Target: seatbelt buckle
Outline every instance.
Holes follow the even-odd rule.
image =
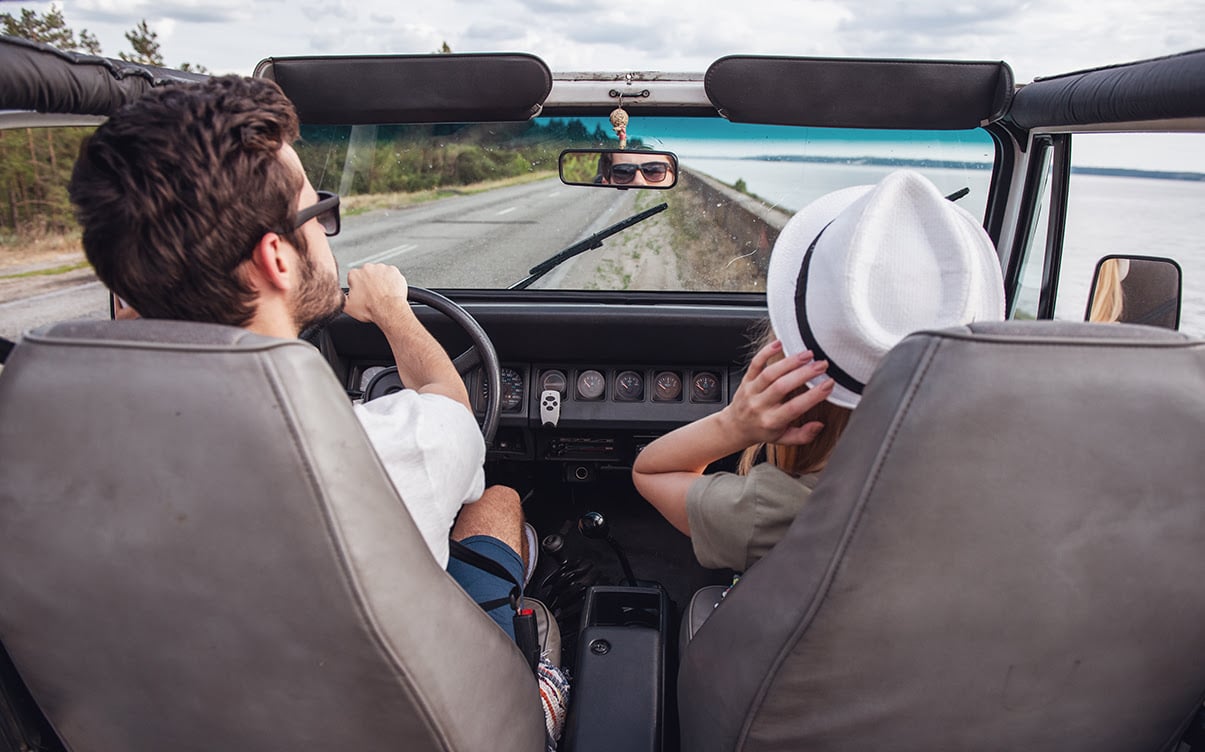
[[[530,608],[519,608],[513,618],[513,623],[516,643],[527,660],[532,671],[536,670],[540,657],[538,630],[534,610]]]

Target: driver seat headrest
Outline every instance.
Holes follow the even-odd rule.
[[[74,750],[147,749],[322,749],[531,750],[540,748],[545,734],[535,682],[519,650],[435,562],[381,465],[328,364],[307,342],[262,337],[229,327],[161,321],[76,322],[34,331],[18,345],[0,377],[0,451],[6,470],[0,497],[0,637],[35,699],[68,747]]]

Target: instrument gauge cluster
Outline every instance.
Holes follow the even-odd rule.
[[[538,395],[550,390],[559,392],[562,402],[611,403],[656,403],[716,404],[725,401],[727,389],[727,370],[721,367],[701,368],[647,367],[537,366],[534,372]]]
[[[535,426],[581,428],[593,426],[610,429],[632,427],[655,430],[674,424],[684,423],[709,415],[726,403],[730,395],[730,370],[724,366],[670,366],[618,364],[614,365],[512,362],[501,367],[501,393],[500,408],[504,426],[515,427],[521,423]],[[366,363],[357,366],[349,376],[348,394],[369,401],[404,389],[396,369],[375,363]],[[477,415],[483,414],[488,402],[489,379],[479,369],[464,377]],[[555,405],[555,415],[550,424],[544,405],[550,402]]]

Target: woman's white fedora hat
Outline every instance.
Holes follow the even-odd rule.
[[[1001,270],[995,248],[978,219],[948,199],[927,179],[909,170],[893,172],[876,185],[851,187],[825,195],[802,209],[783,227],[772,252],[767,278],[767,298],[771,325],[788,355],[811,349],[817,359],[829,360],[828,376],[837,383],[828,401],[852,409],[882,357],[905,336],[916,331],[1004,318],[1004,294]]]

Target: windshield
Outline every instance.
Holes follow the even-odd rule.
[[[979,218],[984,215],[994,153],[991,137],[983,130],[930,132],[847,130],[737,124],[718,118],[632,116],[626,148],[674,152],[681,168],[676,184],[668,190],[617,189],[613,186],[563,184],[558,175],[558,158],[563,150],[618,146],[607,118],[540,118],[524,123],[304,127],[299,151],[314,187],[342,195],[343,231],[331,241],[345,282],[347,269],[369,262],[396,264],[413,284],[437,289],[508,288],[528,277],[532,269],[567,249],[642,212],[649,214],[601,240],[602,245],[566,258],[530,285],[531,289],[606,290],[762,291],[766,264],[777,233],[792,213],[821,195],[843,187],[873,183],[891,171],[905,166],[923,173],[946,194],[970,188],[959,204]]]

